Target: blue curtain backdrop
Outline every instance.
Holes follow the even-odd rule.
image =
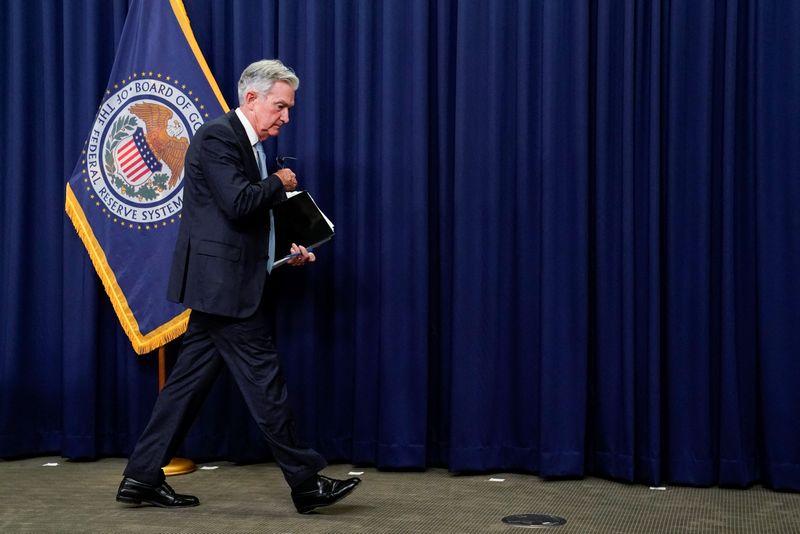
[[[800,490],[800,94],[800,3],[788,0],[540,1],[184,1],[201,48],[229,103],[235,105],[235,81],[246,64],[262,57],[281,57],[302,79],[292,120],[270,150],[295,157],[299,179],[336,223],[337,235],[310,268],[281,272],[280,344],[300,430],[328,459],[391,468],[446,466],[452,471],[517,470],[552,477],[587,474],[648,483],[744,486],[758,482],[777,489]],[[134,356],[82,246],[63,212],[65,186],[101,99],[127,10],[127,2],[2,0],[0,103],[2,233],[0,355],[0,457],[55,453],[74,458],[126,455],[144,426],[156,395],[156,358]],[[192,458],[264,459],[267,453],[230,378],[222,375],[181,452]]]

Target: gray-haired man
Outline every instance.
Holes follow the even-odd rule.
[[[294,172],[286,168],[267,176],[261,141],[276,136],[289,119],[299,81],[294,72],[277,60],[262,60],[247,66],[239,81],[239,108],[204,124],[195,134],[186,154],[184,204],[167,295],[169,299],[193,309],[178,359],[156,403],[149,422],[130,457],[116,497],[119,502],[174,507],[196,506],[200,501],[194,496],[177,494],[166,483],[162,469],[174,455],[223,365],[230,371],[286,479],[297,511],[303,513],[334,503],[353,491],[360,479],[336,480],[318,474],[327,464],[316,451],[299,446],[287,402],[287,394],[274,341],[274,307],[270,297],[269,271],[276,252],[270,249],[270,209],[298,186]],[[293,244],[290,251],[276,251],[281,255],[291,252],[299,254],[288,262],[296,267],[315,260],[314,254]]]

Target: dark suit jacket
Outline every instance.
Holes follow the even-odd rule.
[[[267,277],[266,267],[269,235],[269,208],[286,198],[280,178],[272,175],[262,182],[254,154],[245,130],[235,112],[231,111],[223,116],[207,122],[197,130],[186,153],[182,217],[171,270],[167,296],[169,300],[183,303],[192,309],[223,316],[242,318],[252,315],[258,307]]]

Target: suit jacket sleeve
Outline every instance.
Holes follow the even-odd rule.
[[[283,184],[277,176],[272,175],[262,182],[253,182],[247,177],[242,159],[243,155],[237,139],[231,136],[231,130],[219,125],[210,128],[206,131],[199,157],[204,176],[206,176],[209,188],[220,210],[230,219],[235,221],[249,216],[258,211],[270,208],[285,198]]]

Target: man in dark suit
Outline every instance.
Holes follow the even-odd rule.
[[[263,60],[246,67],[239,81],[239,108],[203,125],[195,134],[186,154],[184,204],[168,289],[168,298],[193,309],[178,359],[156,403],[150,420],[130,457],[116,497],[119,502],[174,507],[199,505],[197,497],[178,494],[166,483],[162,468],[171,460],[189,428],[223,364],[228,367],[286,479],[297,511],[303,513],[334,503],[351,492],[360,479],[336,480],[318,474],[327,464],[316,451],[299,446],[287,402],[286,389],[274,343],[274,307],[269,296],[269,271],[276,255],[270,233],[270,208],[285,199],[285,192],[296,189],[296,175],[288,168],[267,176],[262,141],[277,134],[288,121],[299,79],[278,60]],[[287,262],[295,267],[316,260],[313,254],[293,243],[291,252],[297,255]]]

